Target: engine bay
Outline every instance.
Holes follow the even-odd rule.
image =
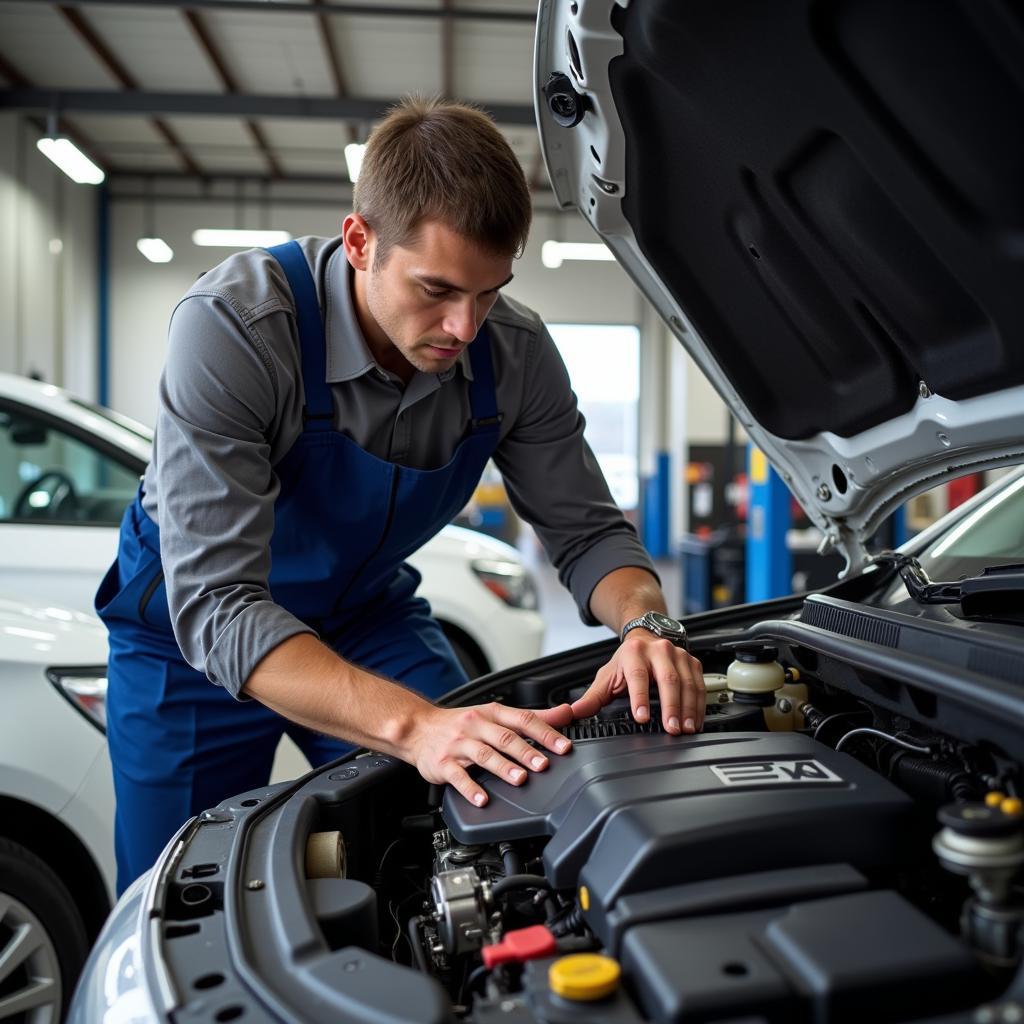
[[[199,828],[175,869],[171,921],[205,918],[222,909],[249,984],[293,1007],[317,991],[319,1020],[332,1008],[345,1020],[490,1021],[923,1021],[995,1005],[1016,988],[1024,907],[1015,877],[1024,861],[1024,832],[1018,763],[1011,748],[973,738],[978,727],[965,714],[961,736],[937,727],[946,713],[888,678],[789,641],[778,629],[695,645],[707,682],[706,725],[699,735],[670,736],[661,729],[655,700],[649,724],[636,725],[624,700],[567,729],[574,749],[520,787],[481,774],[490,801],[482,808],[422,782],[408,766],[379,754],[363,754],[313,776],[272,814],[270,791],[217,810],[235,828],[252,814],[239,866],[225,858],[225,883],[205,912],[190,911],[180,892],[216,860],[216,819]],[[498,698],[538,707],[572,699],[589,680],[593,668],[583,659],[575,667],[500,684]],[[252,878],[274,878],[270,894],[252,889]],[[187,946],[164,941],[169,963]]]

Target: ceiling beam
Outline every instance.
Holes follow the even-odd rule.
[[[353,189],[351,184],[340,175],[297,174],[268,184],[265,177],[248,171],[238,173],[218,172],[200,181],[174,171],[150,171],[143,169],[113,171],[109,179],[111,201],[135,202],[150,199],[154,201],[187,204],[201,203],[236,204],[239,200],[238,187],[246,185],[259,186],[262,190],[258,196],[245,192],[244,203],[257,202],[272,205],[328,205],[332,203],[346,204],[351,201]],[[573,217],[577,215],[576,207],[560,208],[550,190],[543,188],[532,196],[535,213],[552,214],[562,212]]]
[[[215,116],[326,119],[363,122],[377,120],[400,101],[396,98],[382,98],[283,96],[192,93],[171,93],[125,90],[58,90],[34,88],[15,88],[0,91],[0,109],[15,109],[46,112],[56,105],[60,111],[117,115],[132,114],[162,114]],[[511,126],[535,125],[533,104],[478,103],[499,124]]]
[[[142,203],[151,202],[172,205],[193,205],[201,203],[209,204],[232,205],[238,201],[232,196],[183,194],[169,191],[123,190],[117,187],[109,193],[109,200],[114,203]],[[278,208],[336,206],[344,209],[352,202],[352,189],[350,185],[345,188],[344,184],[338,191],[281,196],[274,195],[264,198],[246,197],[246,202],[259,203]],[[534,202],[534,213],[547,216],[558,215],[573,217],[578,216],[575,207],[561,208],[549,202],[541,203]],[[307,182],[303,184],[316,185],[332,185],[332,183]],[[548,193],[541,198],[551,198]]]
[[[105,174],[110,174],[107,161],[98,156],[96,144],[86,135],[66,120],[58,116],[58,109],[52,102],[41,107],[16,109],[33,110],[54,116],[56,130],[68,138],[99,167],[103,170]],[[0,74],[19,89],[34,91],[33,83],[0,53]],[[41,136],[48,136],[50,129],[46,120],[29,116],[28,121],[39,131]],[[0,89],[0,96],[6,94]]]
[[[327,15],[341,14],[380,17],[450,18],[469,20],[531,24],[536,22],[536,12],[519,10],[476,8],[455,8],[450,11],[434,6],[401,5],[392,3],[348,2],[341,0],[325,0],[321,7]],[[231,13],[269,13],[295,16],[310,14],[309,4],[295,3],[284,0],[69,0],[69,6],[82,7],[95,6],[137,8],[165,7],[191,11],[212,10]],[[24,5],[24,0],[0,0],[0,6],[17,4]]]
[[[58,11],[109,72],[125,89],[138,90],[140,84],[115,55],[106,42],[89,23],[81,11],[68,5],[58,5]],[[153,117],[150,122],[155,131],[161,136],[174,152],[188,172],[201,177],[202,171],[168,123],[159,117]]]
[[[348,90],[330,25],[330,19],[324,10],[325,0],[313,0],[314,6],[318,8],[316,16],[321,43],[326,55],[328,68],[331,74],[336,96],[340,98],[348,95]]]
[[[200,46],[213,65],[225,89],[232,95],[239,95],[240,90],[235,79],[207,28],[197,12],[193,10],[184,10],[183,15],[193,32]],[[283,171],[260,126],[254,120],[246,118],[245,124],[251,138],[265,159],[272,177],[277,178],[283,177]]]
[[[316,17],[318,30],[327,65],[333,82],[336,97],[343,98],[349,94],[344,73],[331,27],[331,20],[323,10],[318,10]],[[358,141],[358,132],[356,126],[350,122],[346,127],[350,143]],[[323,8],[325,0],[311,0],[317,8]]]
[[[0,53],[0,76],[2,76],[15,88],[23,89],[31,87],[31,82]]]

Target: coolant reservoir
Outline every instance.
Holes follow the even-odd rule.
[[[739,645],[735,650],[736,657],[726,670],[728,687],[737,703],[757,704],[763,707],[766,724],[770,731],[792,730],[795,726],[796,711],[807,699],[806,686],[798,682],[799,674],[794,670],[787,672],[779,662],[777,648],[770,645],[754,643]]]
[[[728,666],[727,675],[728,687],[736,701],[768,706],[774,702],[774,693],[786,684],[785,671],[777,659],[778,651],[775,646],[753,643],[738,645],[735,649],[735,660]]]

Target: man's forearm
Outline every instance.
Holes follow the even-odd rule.
[[[289,638],[270,651],[258,664],[243,687],[244,692],[290,720],[314,730],[400,757],[404,754],[417,721],[432,707],[426,700],[404,687],[348,663],[308,633]]]
[[[649,610],[668,613],[664,596],[656,578],[646,570],[634,567],[625,567],[613,571],[602,578],[592,592],[590,600],[590,609],[593,615],[618,635],[625,623]]]
[[[413,765],[428,783],[448,783],[479,807],[488,801],[485,789],[465,768],[474,764],[516,786],[524,782],[529,771],[543,771],[550,762],[545,750],[565,754],[572,743],[555,730],[573,720],[569,705],[536,711],[507,707],[496,702],[453,709],[439,708],[405,688],[348,663],[307,633],[286,639],[261,660],[244,685],[243,692],[298,724],[398,757]]]

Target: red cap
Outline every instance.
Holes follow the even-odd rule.
[[[489,969],[506,962],[522,962],[554,954],[556,950],[556,939],[546,926],[538,925],[507,932],[501,942],[483,947],[482,954],[484,965]]]

